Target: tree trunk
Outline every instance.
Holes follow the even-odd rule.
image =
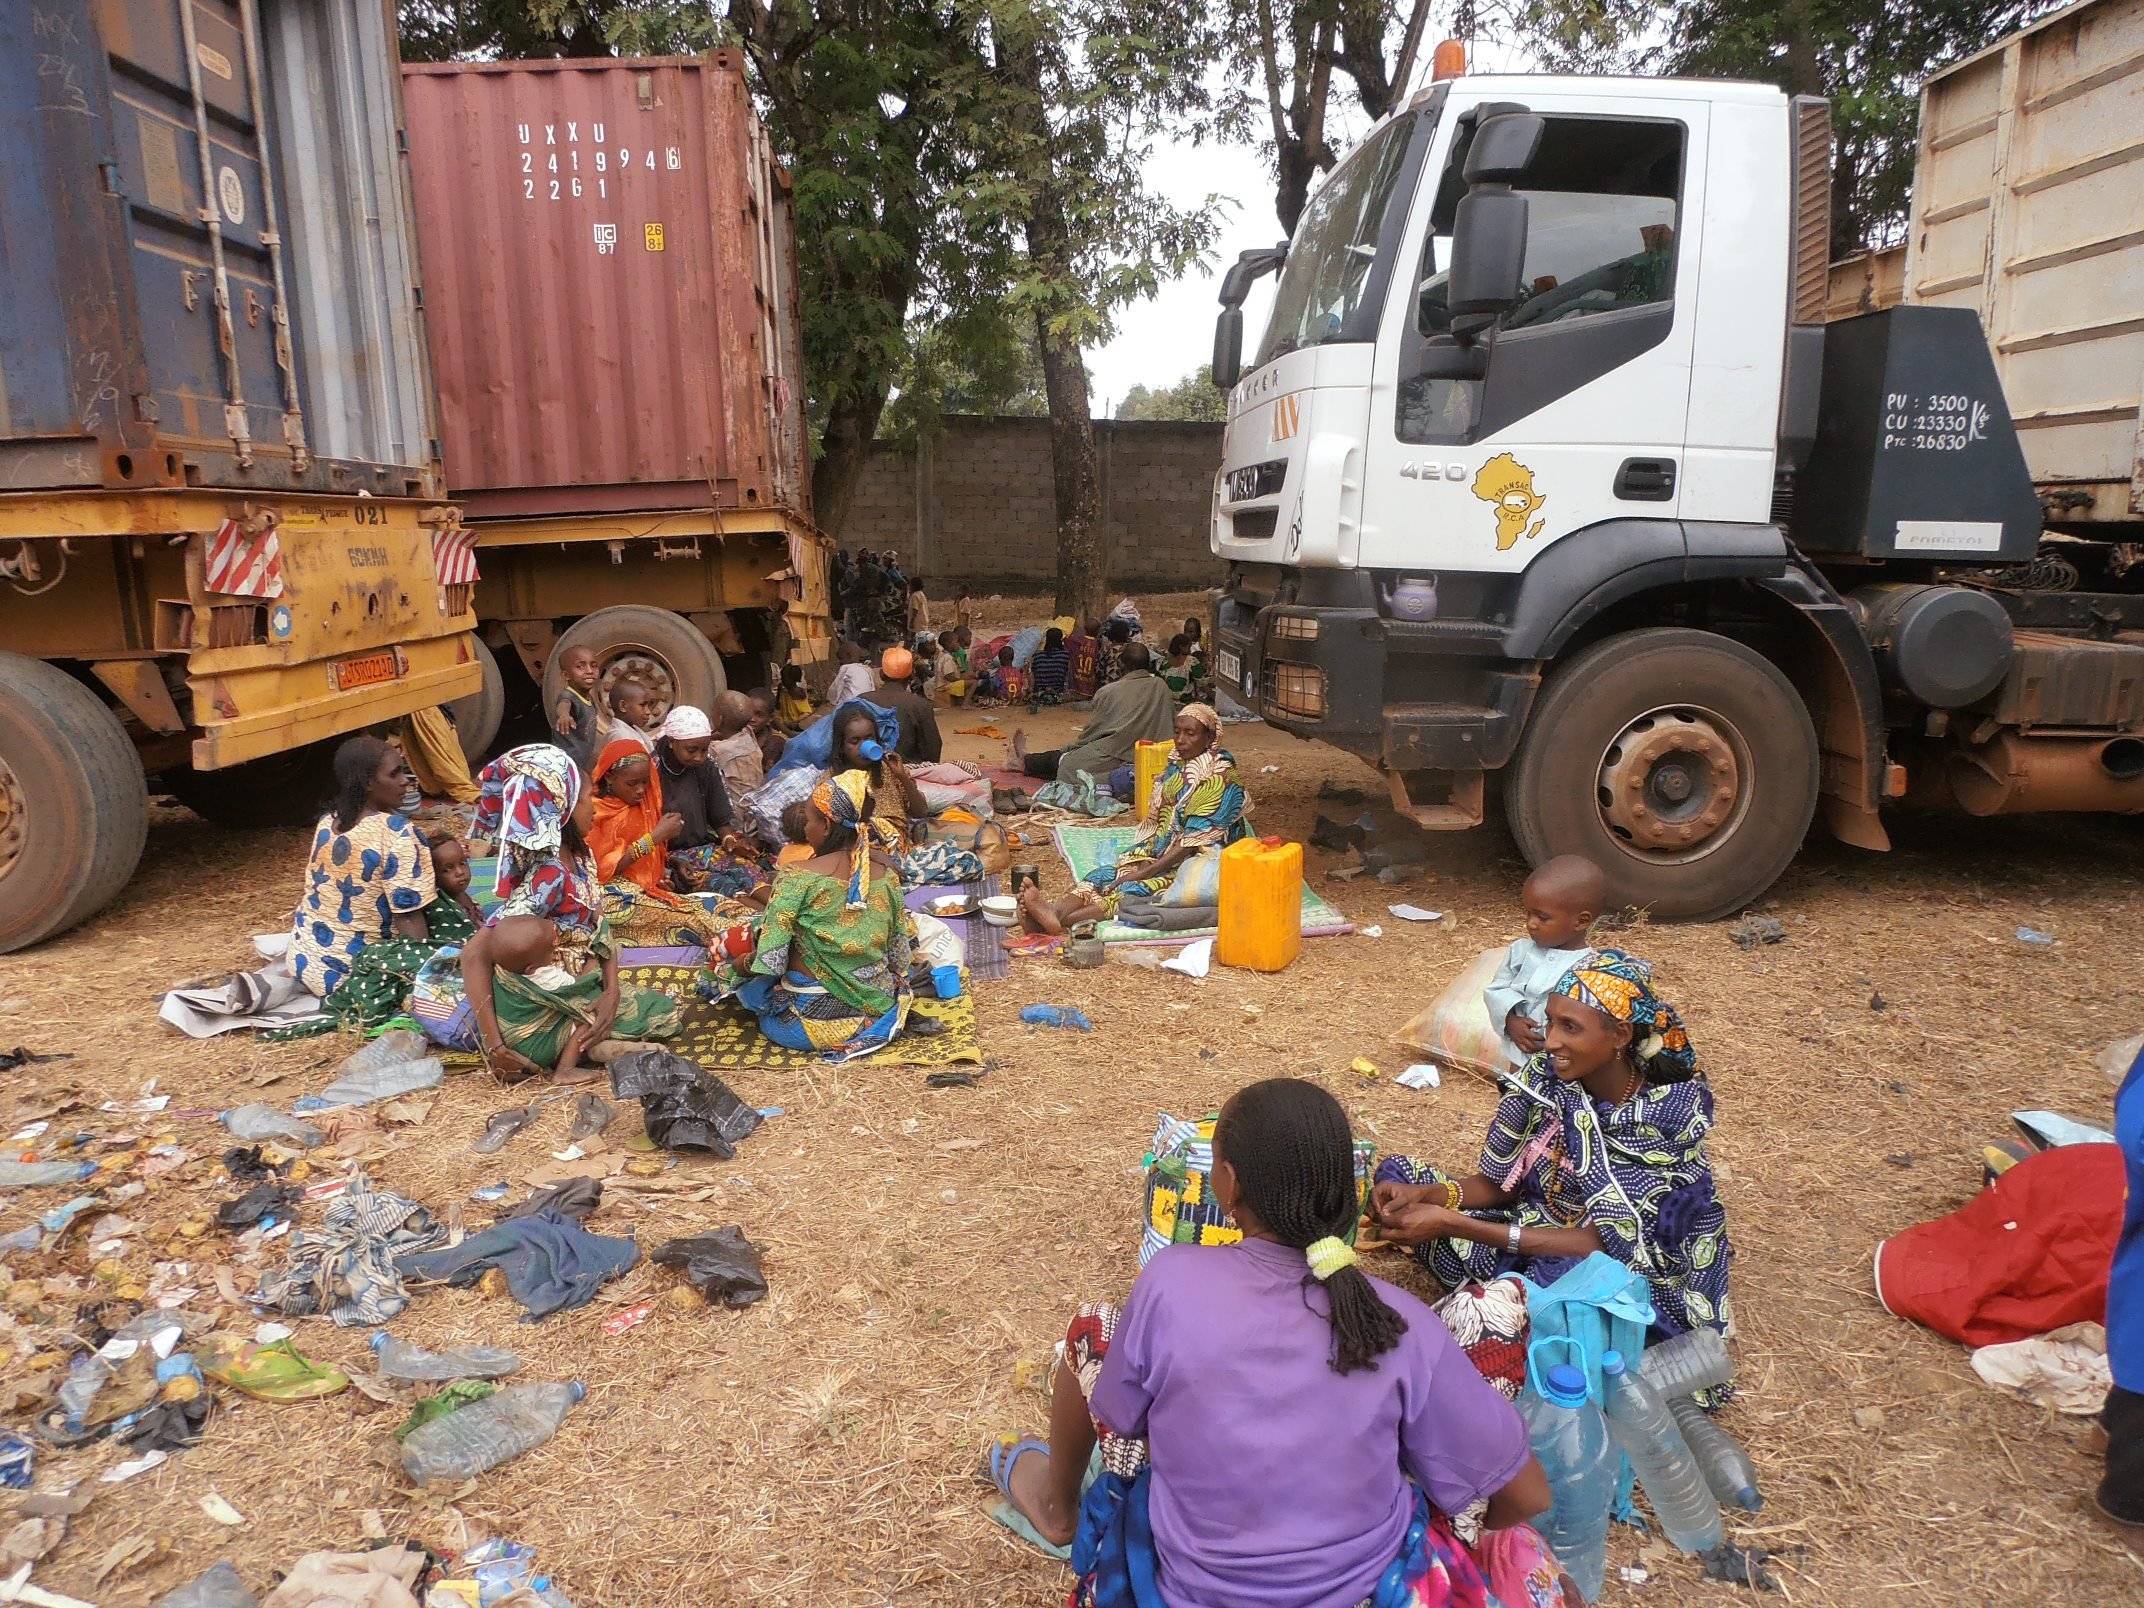
[[[1079,340],[1053,321],[1053,312],[1078,306],[1083,293],[1049,128],[1039,20],[1031,14],[998,24],[1001,69],[1020,91],[1011,111],[1026,152],[1022,177],[1029,198],[1025,232],[1031,269],[1046,291],[1035,310],[1036,330],[1049,408],[1057,534],[1056,611],[1083,620],[1100,617],[1107,589],[1106,555],[1100,525],[1099,463],[1089,389]]]
[[[839,542],[887,398],[883,387],[873,396],[844,399],[830,409],[812,472],[813,517],[818,527]]]
[[[1049,406],[1055,506],[1058,528],[1055,612],[1082,621],[1100,618],[1105,609],[1107,586],[1107,556],[1101,528],[1098,451],[1087,378],[1078,341],[1050,332],[1045,315],[1037,314],[1037,331]],[[1029,228],[1031,247],[1036,231],[1033,222]]]

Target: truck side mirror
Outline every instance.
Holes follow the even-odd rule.
[[[1211,370],[1211,379],[1216,388],[1225,392],[1236,384],[1241,374],[1241,360],[1243,321],[1241,307],[1227,306],[1221,313],[1216,323]]]
[[[1469,146],[1463,174],[1469,187],[1515,184],[1532,163],[1544,134],[1543,118],[1530,112],[1514,111],[1491,116],[1481,122]]]
[[[1473,191],[1459,202],[1452,239],[1448,291],[1452,333],[1461,343],[1470,343],[1520,296],[1527,238],[1529,205],[1526,197],[1505,190]]]

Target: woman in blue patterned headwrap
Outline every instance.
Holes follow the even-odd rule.
[[[1558,982],[1547,1000],[1547,1048],[1505,1079],[1506,1092],[1484,1141],[1478,1172],[1458,1177],[1406,1156],[1388,1157],[1378,1168],[1372,1206],[1387,1238],[1414,1247],[1419,1260],[1448,1288],[1520,1270],[1544,1286],[1593,1251],[1604,1251],[1648,1280],[1660,1334],[1673,1335],[1701,1325],[1728,1332],[1730,1244],[1704,1141],[1714,1117],[1713,1097],[1676,1010],[1652,991],[1650,965],[1619,950],[1589,950]]]

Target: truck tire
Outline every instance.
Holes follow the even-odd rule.
[[[501,669],[493,650],[481,637],[472,636],[471,641],[483,677],[480,689],[446,706],[456,728],[456,734],[466,759],[473,771],[481,765],[502,724],[505,710],[505,686]]]
[[[118,717],[91,691],[52,665],[19,655],[0,653],[0,953],[13,952],[74,925],[107,904],[129,880],[139,862],[146,839],[148,802],[140,758]]]
[[[561,668],[566,654],[578,646],[591,648],[598,658],[603,688],[628,673],[649,686],[659,714],[680,703],[707,710],[715,698],[728,689],[727,676],[716,648],[698,628],[673,611],[642,605],[625,605],[603,609],[582,618],[560,636],[544,670],[543,702],[547,726],[565,685]]]
[[[328,806],[333,789],[332,756],[344,738],[334,738],[216,771],[174,770],[161,775],[162,786],[180,803],[216,827],[232,830],[253,830],[312,825]]]
[[[1813,818],[1818,793],[1819,751],[1812,721],[1796,690],[1777,668],[1740,643],[1697,629],[1663,628],[1627,632],[1593,644],[1553,672],[1535,705],[1505,787],[1506,816],[1519,847],[1533,866],[1561,854],[1583,855],[1606,872],[1610,906],[1636,905],[1667,919],[1712,919],[1733,913],[1763,893],[1791,863]]]

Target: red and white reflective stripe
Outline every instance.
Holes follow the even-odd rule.
[[[268,598],[282,596],[284,585],[279,539],[273,527],[253,536],[246,535],[236,521],[226,519],[208,542],[204,567],[204,587],[209,592],[228,595]]]
[[[436,579],[442,585],[472,583],[479,579],[475,555],[476,535],[462,526],[431,533]]]

